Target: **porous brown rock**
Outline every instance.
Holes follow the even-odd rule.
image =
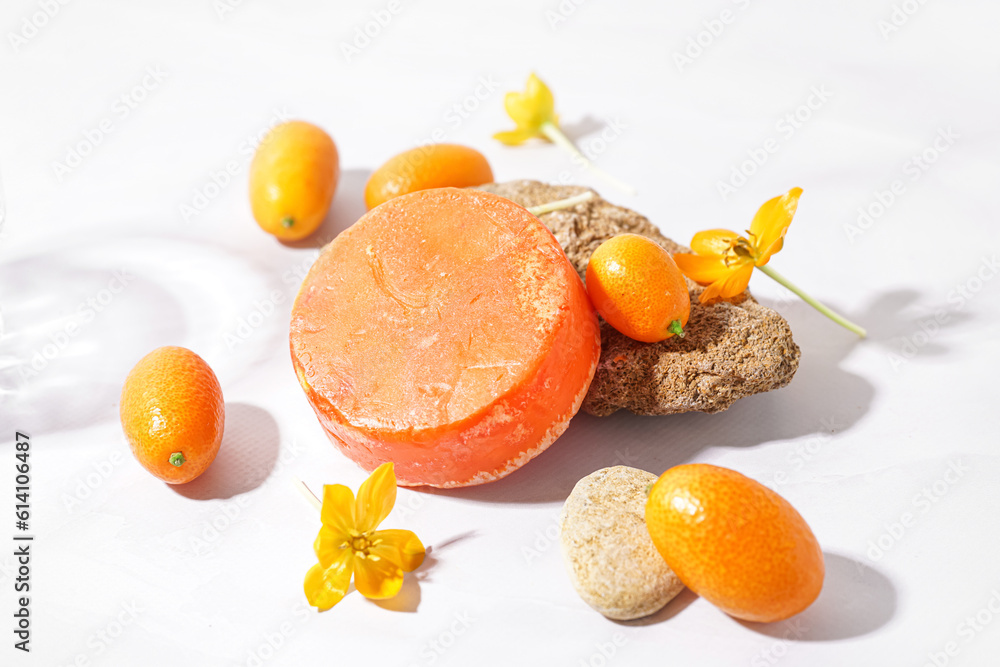
[[[656,481],[656,475],[624,465],[599,470],[581,479],[566,500],[560,518],[560,545],[572,584],[585,602],[608,618],[619,620],[630,620],[650,615],[663,607],[683,589],[684,585],[663,559],[653,543],[645,522],[646,487]]]
[[[582,409],[591,414],[603,417],[623,408],[642,415],[661,415],[696,411],[712,413],[726,409],[740,398],[782,387],[790,381],[798,367],[800,353],[787,322],[780,315],[755,301],[748,291],[734,298],[705,305],[697,302],[703,288],[687,280],[692,304],[685,338],[673,337],[659,343],[642,343],[626,337],[601,320],[602,357]],[[629,209],[614,205],[597,196],[585,203],[539,216],[552,232],[583,279],[591,253],[605,240],[621,233],[636,233],[652,239],[673,254],[690,250],[664,236],[647,218]],[[498,194],[528,207],[576,195],[588,189],[580,186],[558,186],[524,180],[483,185],[479,188]]]

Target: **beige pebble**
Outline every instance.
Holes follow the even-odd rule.
[[[606,617],[617,620],[628,620],[650,615],[663,607],[685,587],[656,550],[647,530],[644,517],[646,487],[658,478],[652,473],[624,466],[616,466],[599,470],[585,477],[578,482],[564,504],[560,519],[560,543],[572,584],[584,601]]]

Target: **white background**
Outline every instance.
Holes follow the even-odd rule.
[[[39,14],[42,1],[8,0],[2,8],[0,166],[8,214],[0,245],[2,423],[0,472],[0,663],[22,665],[491,664],[567,665],[987,665],[1000,655],[1000,463],[996,422],[1000,279],[996,280],[1000,45],[996,2],[908,2],[893,26],[894,1],[562,2],[504,1],[401,0],[390,22],[348,59],[343,49],[387,2],[244,1],[228,12],[209,0],[150,3],[79,0]],[[746,399],[719,415],[578,417],[555,446],[509,478],[483,487],[445,492],[403,490],[386,526],[412,528],[432,551],[398,599],[377,605],[354,592],[327,614],[307,609],[301,589],[319,519],[289,482],[359,484],[366,475],[329,445],[295,381],[286,345],[290,304],[318,240],[287,247],[260,231],[250,215],[245,184],[250,143],[271,123],[289,116],[319,123],[336,138],[344,172],[321,242],[359,217],[366,175],[390,156],[433,137],[471,145],[488,155],[498,180],[529,178],[594,185],[609,199],[640,211],[681,243],[709,226],[745,229],[760,203],[797,185],[806,191],[775,268],[871,331],[862,342],[756,274],[753,293],[786,316],[802,349],[801,369],[786,389]],[[588,608],[571,589],[554,536],[555,517],[576,480],[600,467],[624,463],[657,473],[690,460],[730,466],[777,489],[806,516],[828,555],[826,587],[815,605],[790,623],[743,625],[687,592],[645,623],[614,624]],[[228,416],[222,452],[208,474],[180,489],[152,479],[131,457],[117,421],[123,377],[142,355],[166,343],[190,347],[209,360],[224,386]],[[608,171],[638,187],[631,198],[604,187],[549,144],[503,147],[489,136],[512,125],[502,110],[503,91],[520,89],[532,69],[550,83],[566,130]],[[32,650],[27,657],[12,649],[14,429],[32,437]],[[740,168],[755,173],[725,198],[717,186]],[[770,138],[778,148],[761,166],[742,164]],[[220,189],[209,184],[230,161],[237,175]],[[58,166],[76,149],[89,153],[66,172]],[[860,206],[874,215],[858,224]]]

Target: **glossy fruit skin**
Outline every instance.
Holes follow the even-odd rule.
[[[646,504],[646,523],[655,546],[685,585],[730,615],[747,621],[772,622],[786,619],[804,610],[816,599],[822,588],[824,576],[823,553],[812,531],[798,512],[783,498],[763,485],[732,470],[706,464],[690,464],[675,467],[665,472],[653,486]]]
[[[486,158],[477,150],[457,144],[431,144],[403,152],[391,158],[371,175],[365,187],[365,199],[367,207],[371,209],[395,197],[421,190],[445,187],[465,188],[493,182],[493,172]]]
[[[206,470],[218,453],[224,431],[224,403],[220,385],[213,371],[199,355],[183,347],[167,346],[156,349],[141,359],[126,377],[121,396],[120,413],[123,429],[135,457],[151,473],[169,484],[181,484],[193,480]],[[171,454],[181,452],[185,460],[179,467],[170,463]]]
[[[675,335],[670,329],[672,322],[679,321],[681,326],[686,326],[690,312],[690,298],[687,284],[669,252],[648,238],[635,234],[621,234],[603,242],[591,256],[586,273],[586,283],[589,296],[597,311],[610,325],[623,334],[638,341],[652,343],[661,341]]]
[[[321,128],[305,121],[289,121],[273,128],[263,139],[254,156],[250,169],[250,196],[253,215],[261,228],[282,240],[299,240],[314,232],[322,223],[329,209],[339,178],[339,155],[333,139]]]

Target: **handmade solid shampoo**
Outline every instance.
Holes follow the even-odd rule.
[[[324,429],[343,452],[367,470],[393,460],[399,484],[450,487],[483,483],[509,474],[545,449],[563,432],[585,396],[601,353],[598,323],[582,283],[556,239],[534,215],[508,199],[482,191],[441,188],[399,196],[372,210],[326,247],[306,277],[293,309],[290,333],[291,354],[301,384]]]

